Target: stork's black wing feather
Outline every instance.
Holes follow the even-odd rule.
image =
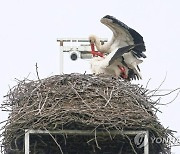
[[[137,80],[135,79],[139,80],[139,79],[138,75],[134,72],[134,70],[129,68],[128,75],[128,80],[134,80],[132,79]]]
[[[142,44],[134,44],[136,45],[131,45],[123,47],[118,49],[112,57],[109,62],[109,66],[110,65],[117,59],[121,57],[122,57],[123,54],[132,51],[130,50],[135,50],[133,49],[139,46],[142,46]]]
[[[109,66],[110,65],[117,59],[120,58],[123,54],[128,52],[133,49],[136,45],[128,45],[130,46],[126,46],[118,49],[113,56],[109,62]]]
[[[141,57],[146,58],[146,55],[142,52],[146,51],[145,43],[144,42],[143,38],[138,32],[133,29],[129,27],[125,24],[114,17],[109,15],[107,15],[102,18],[106,18],[112,20],[113,23],[116,24],[121,27],[125,29],[125,31],[129,33],[129,35],[133,38],[134,44],[144,44],[140,46],[137,46],[133,49],[134,53],[133,51],[134,55],[135,55],[140,58]]]

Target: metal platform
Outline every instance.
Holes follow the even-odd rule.
[[[63,74],[63,69],[64,59],[63,52],[69,52],[70,54],[71,61],[72,60],[77,60],[78,58],[83,59],[91,59],[92,57],[90,44],[89,39],[85,38],[58,38],[57,41],[58,42],[60,47],[59,46],[60,56],[60,74]],[[101,45],[102,44],[103,44],[107,42],[109,40],[105,38],[100,38]]]
[[[147,131],[119,131],[117,130],[108,132],[96,131],[96,133],[93,132],[89,130],[62,130],[56,131],[40,130],[25,130],[25,154],[29,154],[30,148],[29,149],[30,142],[29,137],[30,139],[30,134],[48,134],[52,135],[57,134],[74,135],[76,135],[87,136],[96,134],[97,136],[100,135],[105,136],[109,136],[110,134],[113,135],[124,135],[122,134],[129,135],[134,135],[134,136],[138,134],[144,134],[144,140],[143,144],[145,145],[141,146],[144,148],[144,154],[149,154],[149,132]]]

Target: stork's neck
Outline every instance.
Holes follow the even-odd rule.
[[[102,46],[99,38],[97,36],[95,39],[95,44],[98,51],[101,51],[102,50]]]
[[[113,50],[111,49],[110,51],[110,47],[111,48],[113,44],[115,39],[114,38],[113,36],[112,39],[106,43],[105,44],[101,44],[101,43],[100,39],[96,36],[94,36],[94,42],[96,47],[98,51],[106,53],[109,53]],[[115,47],[116,49],[116,46]]]

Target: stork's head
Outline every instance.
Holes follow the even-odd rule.
[[[90,43],[95,43],[97,39],[97,36],[93,35],[90,35],[89,38]]]

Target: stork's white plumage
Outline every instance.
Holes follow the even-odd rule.
[[[113,34],[112,39],[106,43],[102,45],[98,37],[94,35],[91,35],[89,38],[90,42],[95,44],[96,47],[98,51],[106,53],[116,52],[119,48],[122,48],[131,45],[141,44],[134,47],[133,50],[126,52],[122,55],[120,59],[121,63],[127,70],[129,76],[135,76],[135,75],[139,78],[141,78],[140,70],[138,66],[138,64],[142,63],[142,60],[138,59],[141,58],[146,58],[146,55],[142,52],[146,51],[144,41],[142,36],[137,32],[133,29],[129,27],[125,24],[112,16],[107,15],[101,19],[101,23],[105,24],[108,27],[112,30]],[[105,70],[109,72],[113,71],[111,69],[109,69],[111,70]],[[99,59],[100,61],[100,57],[98,57]]]
[[[117,50],[112,51],[111,53],[104,57],[93,57],[91,61],[91,67],[92,73],[97,74],[101,74],[101,73],[105,74],[109,74],[117,76],[121,76],[123,72],[127,79],[136,78],[136,77],[139,78],[141,77],[135,74],[130,74],[130,77],[129,75],[129,71],[128,67],[124,66],[122,63],[122,55],[129,52],[136,47],[141,45],[131,45],[124,47],[120,48]],[[122,66],[124,70],[123,71],[121,70]]]

